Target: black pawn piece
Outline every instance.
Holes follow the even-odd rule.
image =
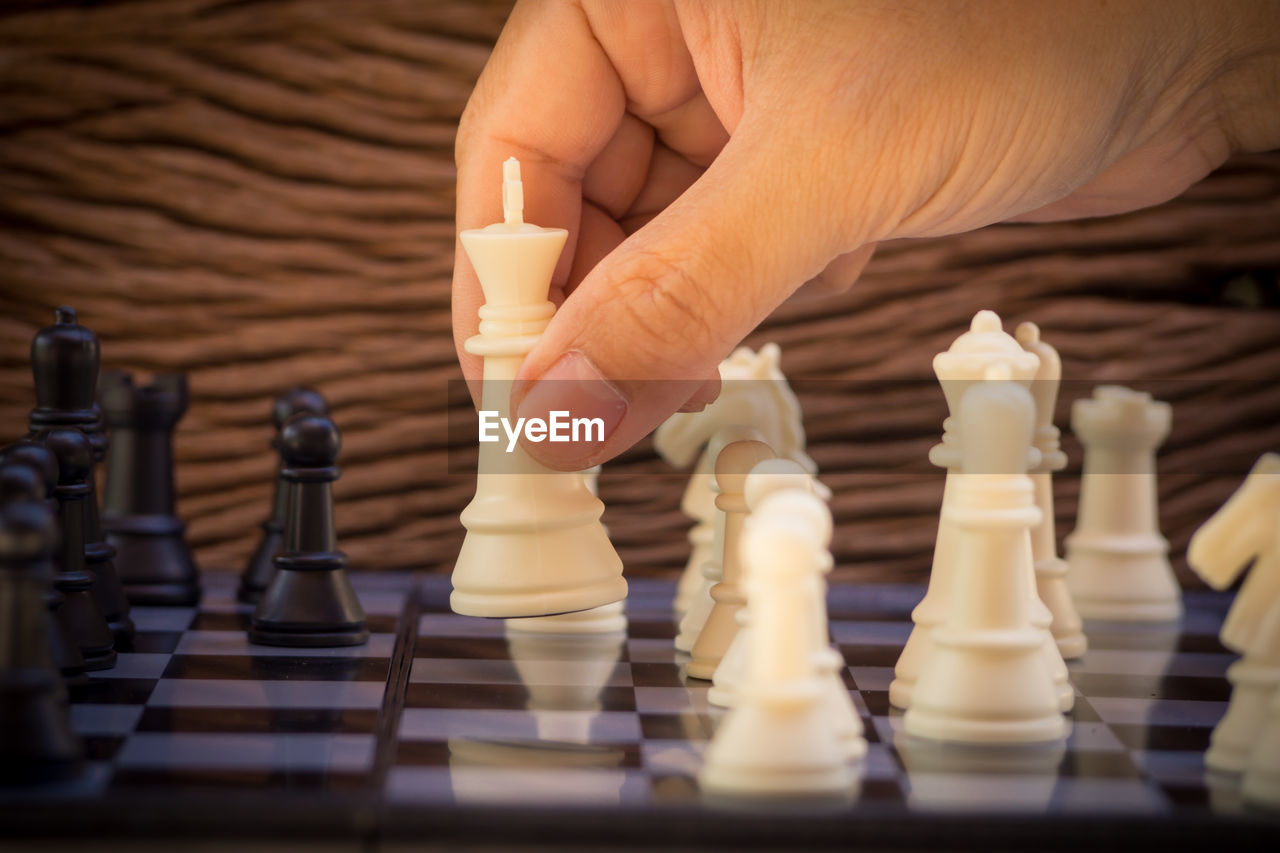
[[[262,532],[259,542],[242,575],[237,596],[241,602],[257,604],[275,574],[273,558],[282,546],[286,509],[287,486],[280,474],[284,466],[282,457],[278,466],[271,515],[261,525]],[[271,446],[279,452],[280,447],[279,434],[285,423],[295,415],[305,413],[328,416],[329,406],[319,391],[304,387],[296,387],[276,398],[272,411],[274,431]]]
[[[26,784],[59,780],[77,776],[82,766],[82,745],[71,729],[68,710],[64,702],[64,688],[50,658],[48,616],[42,600],[44,587],[49,583],[49,558],[56,541],[55,523],[47,507],[41,502],[11,503],[0,508],[0,623],[5,627],[0,643],[0,784]]]
[[[76,312],[67,306],[55,311],[55,323],[40,330],[33,339],[30,352],[37,404],[30,414],[30,428],[33,435],[52,428],[75,427],[84,431],[94,449],[94,463],[101,461],[106,449],[106,436],[102,434],[101,417],[94,400],[100,362],[99,341],[93,332],[77,322]],[[85,532],[86,564],[96,579],[93,593],[117,640],[126,643],[134,637],[135,629],[129,615],[129,603],[112,561],[115,552],[102,540],[98,520],[98,503],[95,471],[92,465],[86,480],[90,493],[83,506],[87,517]]]
[[[86,670],[108,669],[115,664],[114,638],[92,592],[95,577],[85,568],[84,547],[84,501],[91,495],[86,479],[93,463],[91,444],[79,429],[53,429],[44,436],[46,447],[58,458],[59,480],[54,492],[59,504],[59,517],[62,533],[62,544],[58,569],[53,578],[53,586],[64,596],[64,601],[56,614],[80,650]]]
[[[180,374],[158,374],[150,385],[136,386],[127,371],[104,371],[99,386],[99,400],[112,436],[107,458],[102,525],[117,553],[115,562],[130,602],[141,605],[195,605],[201,597],[197,570],[185,537],[185,525],[175,512],[173,433],[188,405],[187,377]]]
[[[285,467],[280,474],[287,485],[287,511],[282,551],[274,557],[276,573],[252,617],[249,642],[266,645],[310,647],[362,645],[368,638],[365,615],[346,574],[347,555],[337,550],[334,520],[333,483],[341,475],[335,464],[341,442],[339,430],[329,418],[320,415],[300,414],[290,420],[279,434]]]
[[[55,520],[58,516],[58,502],[54,492],[58,481],[58,467],[56,457],[44,446],[28,440],[9,445],[0,455],[0,491],[5,493],[0,499],[0,504],[37,500],[42,502]],[[50,578],[44,585],[43,596],[49,616],[49,646],[54,663],[68,684],[75,686],[87,684],[83,658],[76,643],[63,624],[55,615],[64,602],[64,597],[54,586]],[[40,482],[34,498],[22,493],[21,489],[30,487],[30,480],[23,485],[12,471],[26,470]]]

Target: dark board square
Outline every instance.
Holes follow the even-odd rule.
[[[1145,698],[1175,700],[1192,700],[1226,702],[1230,697],[1231,688],[1229,683],[1218,677],[1152,674],[1144,675],[1076,672],[1072,676],[1072,681],[1086,696],[1117,698]]]
[[[691,713],[683,714],[671,714],[641,713],[639,719],[642,737],[646,740],[704,740],[710,738],[713,729],[708,720],[700,715]]]
[[[69,686],[69,696],[72,702],[79,703],[142,705],[147,701],[157,683],[157,679],[147,679],[91,677],[86,684]]]
[[[466,659],[509,659],[510,653],[506,639],[494,637],[447,637],[420,635],[416,640],[413,657],[418,658]]]
[[[1147,750],[1201,752],[1207,750],[1210,744],[1212,729],[1207,727],[1139,725],[1133,724],[1111,724],[1110,729],[1127,748]]]
[[[840,644],[838,647],[848,666],[859,666],[892,667],[896,664],[902,650],[894,646],[871,644]]]
[[[632,662],[630,666],[632,682],[635,687],[683,687],[685,683],[680,674],[680,667],[673,663]]]
[[[1058,775],[1076,777],[1139,778],[1143,775],[1126,752],[1114,751],[1069,751],[1065,753],[1058,767]]]
[[[876,717],[882,717],[889,716],[892,710],[887,690],[880,691],[864,690],[859,692],[869,713]]]
[[[159,654],[170,654],[176,650],[183,636],[183,631],[139,631],[130,642],[123,646],[117,646],[118,650],[136,653]]]
[[[146,707],[137,726],[137,732],[251,733],[346,733],[373,734],[377,725],[377,711],[361,709],[209,708],[192,707],[170,708]]]
[[[336,681],[386,681],[390,660],[385,658],[292,656],[282,655],[176,655],[171,658],[164,673],[164,679],[299,680]]]
[[[108,761],[114,758],[127,739],[123,736],[110,736],[91,735],[82,737],[85,758],[90,761]]]
[[[631,619],[628,626],[628,634],[631,639],[674,639],[678,632],[678,626],[670,620],[647,620]]]
[[[415,741],[399,741],[396,746],[396,753],[394,763],[399,766],[449,766],[451,754],[448,742],[436,741]]]

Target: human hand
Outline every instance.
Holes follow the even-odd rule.
[[[1280,17],[1266,0],[1218,4],[1181,0],[1070,3],[806,0],[687,0],[523,0],[516,6],[462,118],[457,139],[459,230],[500,220],[500,162],[513,155],[524,163],[527,220],[571,232],[551,289],[560,309],[523,365],[511,404],[519,416],[544,418],[555,408],[607,420],[603,444],[528,444],[531,455],[556,468],[581,469],[617,455],[680,407],[698,408],[718,390],[716,366],[749,331],[806,281],[840,290],[855,281],[879,240],[952,234],[1007,220],[1037,221],[1114,214],[1158,203],[1181,192],[1238,150],[1264,150],[1280,143]],[[477,328],[482,295],[466,254],[458,250],[454,277],[453,328],[465,376],[476,386],[481,364],[460,346]]]

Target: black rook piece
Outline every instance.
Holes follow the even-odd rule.
[[[285,502],[287,487],[280,473],[284,466],[282,457],[277,472],[271,515],[261,524],[262,532],[259,542],[242,575],[238,593],[239,600],[246,603],[257,603],[275,574],[273,558],[282,546],[286,509]],[[305,413],[328,416],[329,412],[328,404],[320,393],[310,388],[297,387],[277,397],[273,405],[272,414],[274,430],[271,446],[279,452],[280,447],[279,434],[285,423],[295,415]]]
[[[50,428],[78,427],[88,436],[94,453],[93,463],[101,461],[106,449],[106,436],[102,434],[100,414],[93,400],[100,361],[99,341],[93,332],[78,323],[74,309],[63,307],[56,310],[54,325],[41,329],[31,342],[31,360],[37,405],[30,415],[30,428],[33,435]],[[115,640],[128,642],[136,630],[129,616],[129,603],[112,562],[114,550],[101,539],[98,522],[98,504],[94,469],[92,463],[85,482],[90,492],[83,505],[86,516],[85,538],[86,564],[95,577],[93,595],[110,626]]]
[[[91,495],[86,480],[93,463],[91,444],[81,431],[69,428],[51,430],[44,437],[46,447],[58,458],[59,480],[54,493],[58,501],[62,538],[59,566],[52,583],[65,598],[56,614],[80,650],[87,670],[107,669],[115,664],[116,654],[113,648],[113,637],[105,618],[91,592],[95,577],[85,568],[84,539],[85,514],[83,503]]]
[[[43,591],[50,581],[49,556],[56,542],[55,525],[47,507],[41,502],[16,502],[0,507],[0,623],[5,629],[0,635],[0,783],[21,784],[70,778],[81,771],[82,744],[72,732],[62,683],[50,657],[48,615],[43,602]]]
[[[107,457],[107,475],[102,524],[109,542],[117,549],[116,564],[130,602],[142,605],[194,605],[201,597],[197,570],[184,536],[185,526],[175,512],[172,432],[188,406],[187,378],[180,374],[158,374],[150,385],[136,387],[129,372],[104,370],[99,385],[99,399],[111,433],[111,444]]]
[[[54,492],[58,479],[58,467],[56,458],[47,448],[28,439],[6,447],[0,455],[0,491],[5,492],[0,498],[0,503],[41,501],[57,524],[59,504]],[[53,661],[68,683],[74,685],[87,685],[83,658],[73,638],[55,614],[64,602],[64,596],[53,586],[51,578],[46,578],[43,584],[43,599],[48,612],[49,646]],[[23,494],[21,490],[30,488],[32,481],[12,472],[25,470],[39,482],[34,494]]]
[[[263,596],[253,616],[248,638],[251,643],[284,646],[342,646],[362,644],[368,637],[364,613],[346,574],[347,556],[336,549],[332,485],[340,473],[335,464],[340,446],[340,433],[331,420],[321,415],[301,414],[288,421],[280,433],[280,443],[285,466],[280,474],[287,485],[285,532],[282,551],[273,558],[277,572]]]

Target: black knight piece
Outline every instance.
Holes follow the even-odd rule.
[[[0,624],[6,629],[0,647],[0,783],[20,784],[67,779],[78,774],[82,766],[82,745],[71,729],[64,688],[50,656],[48,616],[42,594],[50,579],[49,558],[56,541],[55,523],[47,507],[41,501],[11,502],[0,508]]]
[[[81,429],[88,436],[94,456],[85,482],[89,491],[86,501],[85,560],[95,579],[93,594],[117,641],[126,642],[134,635],[135,628],[129,615],[129,603],[112,561],[114,553],[98,533],[98,504],[94,466],[106,452],[106,437],[102,434],[100,414],[93,401],[100,363],[99,341],[90,329],[78,324],[75,310],[62,306],[56,310],[54,325],[43,328],[33,338],[30,353],[37,405],[30,414],[29,423],[32,435],[54,428],[73,427]]]
[[[257,603],[275,575],[273,557],[281,549],[285,521],[287,485],[280,474],[284,467],[282,456],[277,471],[271,514],[261,525],[262,532],[259,542],[242,575],[237,595],[239,600],[246,603]],[[305,387],[296,387],[275,398],[272,411],[274,432],[270,445],[279,453],[280,447],[279,434],[285,423],[294,416],[303,413],[329,415],[328,403],[319,392]]]
[[[45,446],[57,457],[59,480],[54,493],[59,503],[59,518],[62,534],[62,544],[58,569],[54,576],[53,584],[65,598],[56,614],[80,650],[87,670],[109,669],[116,663],[116,653],[113,647],[114,639],[103,614],[92,594],[95,578],[85,567],[84,542],[85,513],[83,503],[92,495],[86,480],[93,463],[91,444],[80,430],[72,428],[52,429],[44,435]]]
[[[334,520],[333,483],[341,474],[335,464],[341,442],[340,433],[332,421],[320,415],[300,414],[291,419],[281,431],[280,442],[285,465],[281,475],[287,485],[285,534],[282,551],[273,558],[277,572],[253,615],[249,636],[251,643],[281,646],[346,646],[363,644],[369,637],[363,610],[346,574],[347,556],[337,549]]]
[[[181,606],[195,604],[201,596],[197,570],[185,537],[185,525],[176,514],[172,434],[188,405],[187,380],[183,374],[157,374],[150,385],[136,386],[128,372],[103,371],[99,384],[99,400],[111,433],[111,444],[107,457],[102,525],[109,541],[117,550],[116,565],[130,601],[136,604]]]
[[[24,440],[7,447],[0,454],[0,504],[37,501],[42,503],[55,521],[55,533],[59,507],[55,494],[58,478],[57,458],[46,448],[29,440]],[[78,686],[87,684],[83,658],[74,640],[56,614],[64,602],[64,597],[54,586],[50,577],[43,590],[43,599],[48,613],[50,655],[68,685]],[[28,476],[15,473],[25,470]]]

